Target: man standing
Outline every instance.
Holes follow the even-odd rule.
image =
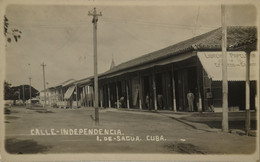
[[[151,110],[150,105],[150,98],[148,93],[147,92],[146,99],[146,105],[147,109]]]
[[[188,104],[189,108],[189,111],[194,111],[194,104],[193,106],[194,98],[194,94],[189,90],[188,94],[187,95]]]
[[[214,112],[213,99],[212,93],[210,89],[211,88],[207,88],[206,96],[208,104],[208,110],[212,112]]]

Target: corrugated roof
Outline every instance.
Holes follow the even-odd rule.
[[[214,50],[219,51],[221,50],[221,46],[222,32],[221,28],[219,28],[214,30],[198,36],[181,42],[151,53],[142,56],[120,64],[109,70],[100,75],[102,76],[124,70],[133,67],[137,66],[156,61],[156,60],[163,59],[179,54],[189,51],[197,51]],[[256,27],[252,27],[246,26],[247,27],[237,26],[233,26],[231,27],[227,27],[227,40],[228,50],[234,49],[242,45],[253,43],[255,43],[257,39],[257,31]],[[251,50],[256,50],[256,44],[254,49]]]

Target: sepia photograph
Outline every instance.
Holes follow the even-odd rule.
[[[236,3],[205,1],[188,1],[184,3],[172,1],[72,1],[21,2],[4,0],[1,6],[2,39],[1,50],[1,132],[1,161],[70,161],[79,160],[124,161],[128,160],[167,161],[259,161],[259,62],[258,21],[259,3],[255,1],[240,1]]]

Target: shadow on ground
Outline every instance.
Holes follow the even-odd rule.
[[[13,116],[5,116],[5,119],[8,120],[12,120],[19,119],[21,117]]]
[[[187,120],[185,121],[200,123],[208,125],[211,128],[222,129],[222,122],[221,120],[213,121],[209,119],[207,120],[201,120],[190,118],[188,118],[184,117],[180,119],[185,120]],[[229,121],[229,129],[239,129],[244,130],[245,128],[245,120],[236,120],[234,121]],[[251,130],[255,130],[257,129],[256,120],[251,120]]]
[[[55,113],[52,111],[47,111],[43,110],[43,111],[38,110],[35,112],[42,113]]]
[[[196,146],[192,145],[194,144],[186,143],[182,143],[176,142],[176,143],[165,145],[165,147],[171,151],[183,154],[204,154],[204,152],[200,151],[200,149]]]
[[[49,150],[52,146],[46,146],[38,144],[36,141],[32,140],[18,140],[15,138],[10,138],[5,140],[5,148],[8,153],[13,154],[30,154],[41,153]]]

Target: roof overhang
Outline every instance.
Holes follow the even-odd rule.
[[[125,74],[125,73],[129,73],[137,71],[143,70],[157,66],[168,65],[166,64],[174,63],[186,60],[192,57],[194,57],[196,56],[196,52],[195,51],[191,51],[189,52],[184,53],[177,55],[173,55],[175,56],[171,57],[161,60],[159,60],[155,62],[151,62],[147,64],[137,66],[126,69],[112,73],[101,76],[100,79],[110,78],[113,77]]]
[[[227,52],[227,77],[228,81],[245,81],[246,79],[246,53],[242,51],[239,51],[235,52]],[[197,55],[204,69],[208,75],[208,77],[212,79],[214,81],[222,81],[222,52],[198,52]],[[256,52],[251,52],[250,55],[250,80],[257,80],[258,76],[257,74],[258,70],[258,60],[259,54]]]

